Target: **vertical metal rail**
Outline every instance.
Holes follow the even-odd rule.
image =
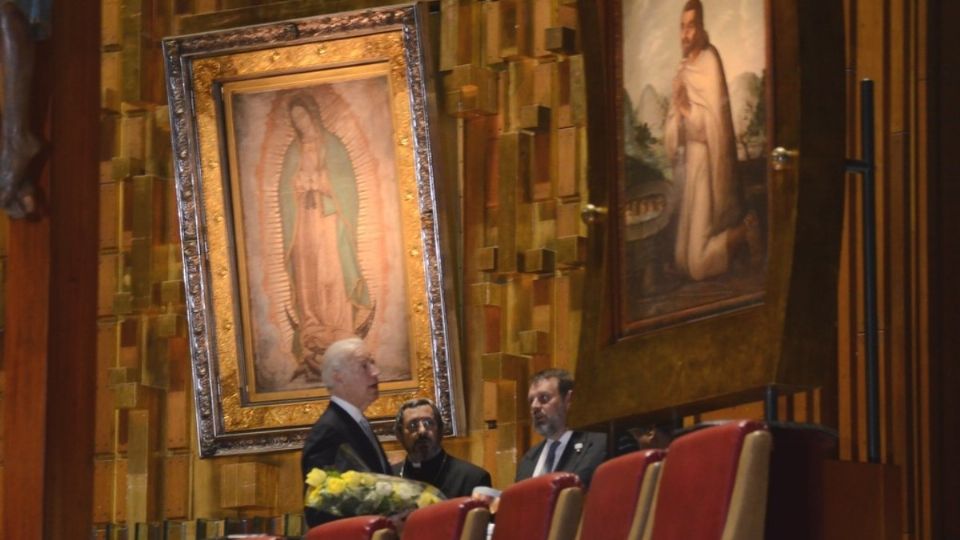
[[[879,402],[878,341],[876,270],[875,157],[874,134],[875,130],[874,113],[874,82],[869,79],[863,79],[860,85],[861,108],[860,106],[861,160],[846,160],[846,171],[860,174],[862,178],[862,205],[864,305],[865,327],[865,368],[866,372],[868,457],[869,462],[877,464],[880,460],[879,424]]]

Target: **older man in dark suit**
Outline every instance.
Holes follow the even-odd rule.
[[[304,478],[313,468],[345,470],[358,470],[391,475],[391,468],[386,455],[362,412],[378,398],[379,371],[374,359],[367,351],[362,340],[358,338],[347,338],[331,345],[325,352],[322,373],[323,380],[331,395],[330,405],[313,426],[306,440],[302,455],[302,474]],[[311,527],[336,519],[334,515],[305,507],[306,522]]]
[[[566,424],[567,413],[572,402],[574,381],[567,371],[560,369],[548,369],[537,373],[532,377],[528,395],[534,429],[546,439],[526,453],[518,464],[516,477],[517,481],[555,471],[574,472],[585,486],[589,486],[594,470],[607,458],[607,439],[606,434],[569,430]]]

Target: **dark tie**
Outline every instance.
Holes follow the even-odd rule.
[[[560,444],[559,440],[551,442],[549,447],[544,466],[544,473],[548,473],[553,472],[556,464],[556,451]]]
[[[389,463],[384,460],[380,445],[378,440],[372,429],[372,427],[366,419],[365,417],[360,425],[372,444],[383,471],[389,474],[390,470]]]

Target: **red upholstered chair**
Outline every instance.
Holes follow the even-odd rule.
[[[644,530],[659,475],[661,464],[666,452],[662,450],[649,450],[630,453],[603,463],[594,474],[584,507],[579,537],[584,540],[598,539],[619,540],[639,540]]]
[[[736,421],[695,431],[674,440],[669,446],[653,504],[652,521],[647,524],[643,540],[750,540],[763,538],[770,456],[773,439],[763,423],[748,421]]]
[[[556,472],[518,482],[503,491],[496,516],[493,540],[571,540],[575,538],[577,525],[579,523],[583,500],[582,484],[574,473]]]
[[[431,505],[412,512],[404,525],[402,535],[402,540],[482,540],[486,538],[486,530],[490,515],[487,504],[479,500],[468,497],[460,497]]]
[[[358,516],[334,521],[311,528],[305,536],[305,540],[396,540],[397,536],[393,524],[386,518],[382,516]]]

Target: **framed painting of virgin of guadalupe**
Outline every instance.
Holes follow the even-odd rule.
[[[189,312],[201,455],[296,448],[329,399],[322,377],[324,351],[335,341],[359,336],[380,367],[380,397],[367,412],[376,430],[385,435],[400,402],[413,397],[432,397],[450,422],[450,433],[463,429],[455,318],[446,307],[441,232],[429,127],[429,103],[417,9],[412,5],[325,16],[168,39],[165,43]]]

